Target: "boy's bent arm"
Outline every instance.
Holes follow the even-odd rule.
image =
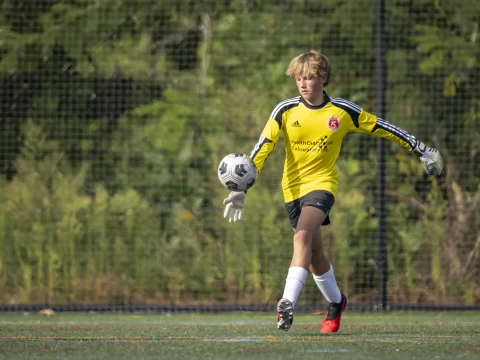
[[[258,173],[260,173],[264,165],[267,158],[274,148],[276,143],[279,138],[281,129],[279,124],[274,118],[269,118],[265,126],[257,143],[253,149],[251,153],[250,157],[254,164],[256,168]]]

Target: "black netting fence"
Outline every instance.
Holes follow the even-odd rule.
[[[228,191],[221,187],[216,172],[219,160],[231,151],[249,154],[276,103],[298,95],[294,82],[283,74],[291,58],[314,47],[329,57],[332,67],[328,95],[350,100],[372,113],[378,111],[376,31],[378,23],[375,0],[267,0],[179,1],[169,0],[3,0],[0,18],[0,308],[17,311],[47,304],[58,309],[94,309],[162,311],[166,309],[271,309],[281,296],[292,253],[292,232],[284,207],[280,183],[285,155],[280,141],[247,197],[243,222],[232,224],[224,219],[222,202]],[[395,144],[386,143],[384,214],[378,214],[377,137],[355,134],[346,136],[337,165],[340,176],[340,190],[330,216],[333,224],[322,229],[325,248],[343,292],[348,294],[352,308],[376,309],[381,279],[385,279],[388,308],[474,308],[480,305],[480,50],[479,46],[480,2],[473,0],[386,0],[384,33],[385,63],[385,119],[441,151],[446,164],[444,176],[427,177],[417,157]],[[310,276],[297,303],[305,308],[324,306],[323,299]],[[385,214],[386,270],[378,266],[378,219]]]

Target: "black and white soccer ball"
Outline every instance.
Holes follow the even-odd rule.
[[[224,186],[231,191],[245,191],[254,185],[256,179],[257,173],[256,169],[250,157],[242,153],[232,153],[225,156],[220,162],[218,169],[218,177],[223,186]]]

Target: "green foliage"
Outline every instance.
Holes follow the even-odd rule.
[[[290,256],[292,233],[284,210],[280,182],[283,166],[282,138],[247,198],[244,223],[230,224],[222,218],[221,203],[226,193],[215,176],[219,159],[233,151],[249,153],[275,104],[297,94],[294,83],[283,75],[290,58],[313,47],[329,55],[333,69],[328,91],[331,96],[348,98],[374,113],[375,14],[374,3],[366,0],[318,1],[248,1],[60,0],[20,1],[4,0],[0,16],[0,127],[5,145],[0,150],[1,187],[0,232],[0,286],[2,302],[208,303],[213,302],[258,303],[273,302],[279,297]],[[425,177],[417,159],[393,144],[388,144],[387,187],[390,294],[400,301],[456,302],[473,303],[479,299],[478,268],[480,127],[478,22],[479,1],[403,1],[386,2],[387,119],[440,150],[446,159],[446,177],[432,181]],[[343,289],[360,301],[375,302],[376,269],[375,138],[350,134],[345,140],[338,166],[342,186],[331,215],[332,225],[322,229],[326,249]],[[318,301],[317,295],[301,299],[309,304]]]
[[[155,258],[160,251],[158,245],[159,231],[154,221],[155,215],[148,204],[133,190],[110,197],[103,187],[97,187],[96,194],[93,199],[85,194],[85,180],[88,167],[84,166],[75,171],[70,168],[56,142],[48,141],[39,127],[29,122],[24,129],[25,143],[22,153],[17,160],[18,176],[9,183],[3,183],[3,206],[1,212],[3,236],[13,236],[13,241],[2,241],[2,285],[13,290],[8,300],[3,294],[3,301],[16,302],[74,302],[80,300],[97,299],[104,294],[83,294],[83,285],[103,278],[127,276],[141,291],[146,285],[153,261],[143,261],[147,258]],[[14,267],[21,271],[5,271]],[[107,301],[116,300],[108,294]]]

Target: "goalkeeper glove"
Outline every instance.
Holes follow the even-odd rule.
[[[430,175],[441,175],[443,168],[443,160],[438,150],[434,148],[431,148],[418,140],[414,150],[415,154],[419,156],[427,174]]]
[[[245,199],[246,193],[242,191],[231,191],[228,197],[224,199],[223,204],[225,205],[224,218],[229,220],[229,222],[236,222],[242,219],[242,212],[243,206]]]

